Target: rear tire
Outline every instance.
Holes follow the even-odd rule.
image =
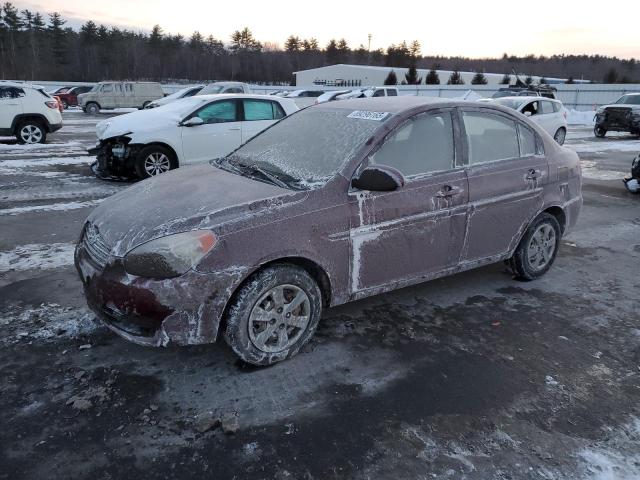
[[[147,108],[147,106],[152,102],[148,101],[145,101],[142,106],[139,110],[143,110]]]
[[[322,300],[320,288],[315,280],[302,268],[288,264],[280,264],[267,267],[252,275],[235,293],[225,316],[225,329],[224,336],[227,343],[241,359],[250,364],[264,366],[273,364],[292,357],[308,342],[315,332],[322,312]]]
[[[602,127],[598,126],[597,125],[594,129],[594,133],[596,137],[600,138],[604,138],[607,132],[607,130]]]
[[[42,123],[35,121],[25,121],[20,123],[17,128],[15,135],[19,143],[24,144],[31,144],[44,143],[46,140],[47,133]]]
[[[151,145],[142,149],[138,154],[135,165],[136,174],[143,179],[159,175],[165,173],[178,167],[177,161],[172,151],[167,148],[160,145]]]
[[[513,255],[509,260],[509,264],[516,278],[527,281],[538,278],[547,272],[555,260],[560,245],[561,233],[560,225],[557,220],[553,215],[543,212],[530,224]]]
[[[100,107],[97,103],[93,102],[89,102],[85,107],[84,112],[91,115],[96,115],[100,112]]]
[[[559,145],[563,145],[565,141],[566,137],[566,130],[564,127],[560,127],[556,132],[554,135],[554,139]]]

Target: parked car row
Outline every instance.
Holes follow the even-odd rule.
[[[250,364],[269,365],[294,356],[313,335],[325,308],[506,259],[517,278],[529,280],[542,276],[553,265],[563,234],[575,224],[582,202],[578,154],[560,146],[535,119],[499,104],[410,96],[399,97],[386,94],[383,98],[362,98],[323,103],[299,110],[291,98],[250,95],[218,95],[185,97],[163,106],[110,119],[98,125],[98,154],[108,167],[134,168],[141,176],[153,176],[102,202],[87,219],[74,257],[89,306],[108,327],[128,340],[147,346],[205,344],[223,337],[239,357]],[[174,167],[191,162],[201,165],[166,173]]]

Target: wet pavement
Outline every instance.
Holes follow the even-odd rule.
[[[579,152],[585,169],[584,208],[576,229],[565,237],[556,263],[544,278],[526,283],[515,281],[501,263],[326,310],[315,338],[297,357],[269,368],[252,368],[239,362],[225,344],[184,348],[151,349],[132,345],[95,323],[86,306],[72,261],[73,245],[90,208],[127,185],[93,178],[85,150],[95,142],[95,117],[64,112],[65,127],[42,146],[0,145],[0,324],[4,333],[0,344],[0,479],[80,478],[351,479],[444,478],[465,479],[640,479],[640,320],[638,299],[640,254],[640,196],[627,193],[621,181],[640,146],[638,138],[621,134],[596,140],[588,127],[571,127],[566,143]],[[226,417],[224,429],[214,419]]]

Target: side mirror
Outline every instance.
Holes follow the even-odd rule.
[[[360,173],[358,177],[354,177],[351,182],[351,186],[357,189],[371,191],[393,191],[405,185],[405,179],[401,172],[391,167],[383,165],[376,165],[367,167]]]
[[[192,127],[197,126],[205,124],[204,123],[203,119],[199,117],[193,117],[186,120],[181,123],[181,126],[190,127]]]

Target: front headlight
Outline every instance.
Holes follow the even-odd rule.
[[[98,138],[102,138],[102,137],[111,124],[109,121],[101,121],[103,122],[99,122],[96,126],[96,133]]]
[[[131,250],[124,258],[124,268],[128,274],[150,278],[163,279],[176,277],[182,275],[198,264],[201,259],[214,247],[217,241],[215,234],[207,230],[200,230],[171,235],[150,241]]]

